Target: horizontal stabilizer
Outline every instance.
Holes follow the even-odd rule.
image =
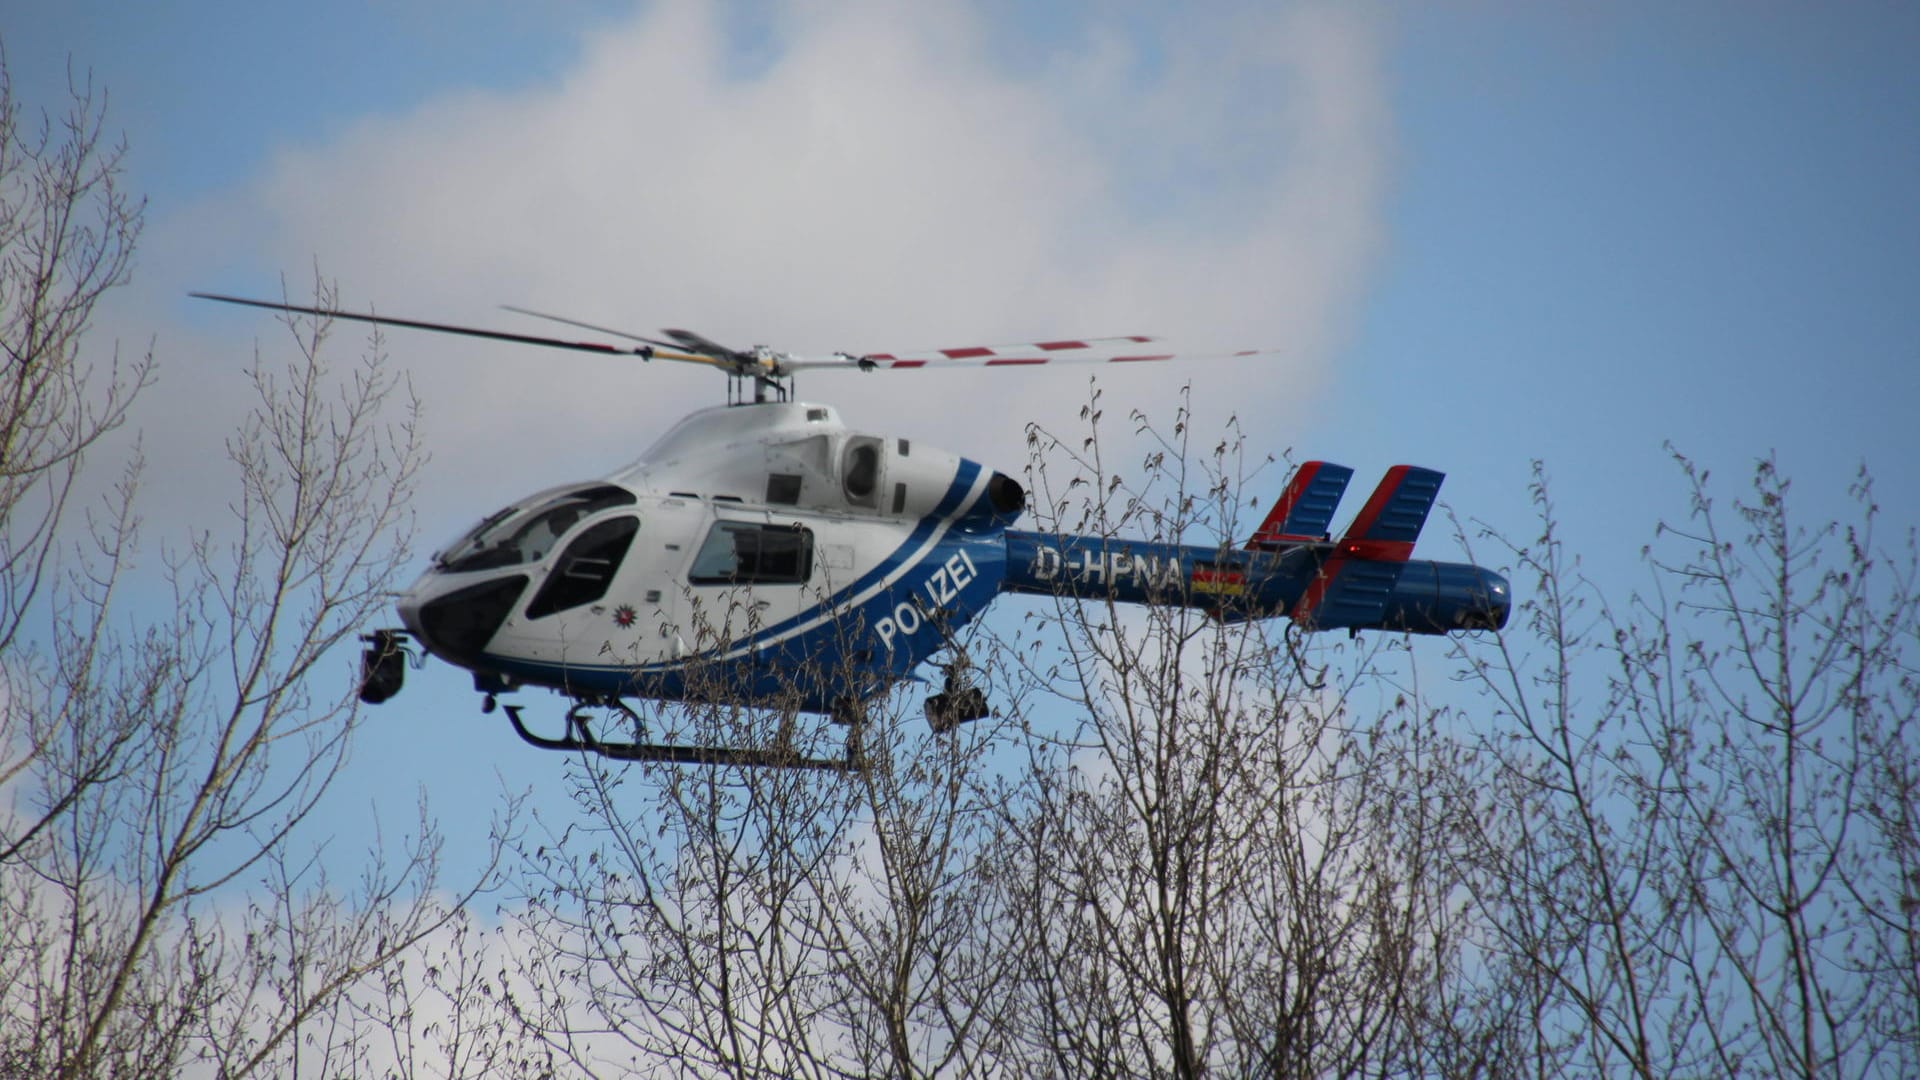
[[[1317,629],[1378,625],[1440,489],[1445,474],[1416,466],[1399,465],[1390,468],[1291,612],[1295,621]]]
[[[1262,523],[1245,545],[1248,550],[1275,550],[1291,544],[1322,541],[1326,535],[1334,512],[1352,476],[1352,470],[1344,466],[1311,460],[1301,465]]]

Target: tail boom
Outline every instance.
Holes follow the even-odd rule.
[[[1334,562],[1343,560],[1350,578],[1341,595],[1370,583],[1368,603],[1321,607],[1328,621],[1305,622],[1311,628],[1383,629],[1428,634],[1504,626],[1509,613],[1508,584],[1499,574],[1468,564],[1429,562],[1378,563],[1339,554],[1332,543],[1298,544],[1280,552],[1080,536],[1065,536],[1010,530],[1005,533],[1007,553],[1002,592],[1070,597],[1081,600],[1198,608],[1231,620],[1286,616],[1298,611],[1309,594],[1319,590]],[[1391,566],[1392,576],[1381,581],[1376,570]]]

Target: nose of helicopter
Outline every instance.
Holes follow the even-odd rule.
[[[426,583],[427,578],[423,577],[401,594],[396,602],[396,610],[401,622],[411,637],[425,645],[426,635],[421,624],[420,614],[427,597],[421,586]]]
[[[528,575],[517,573],[474,582],[470,574],[450,575],[430,569],[400,599],[396,607],[404,627],[428,652],[454,663],[470,662],[485,649],[529,584]]]

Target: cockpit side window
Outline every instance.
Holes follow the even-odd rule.
[[[578,522],[604,509],[636,503],[635,495],[621,487],[602,484],[574,486],[549,492],[490,516],[438,557],[442,569],[452,572],[475,571],[538,561],[551,552],[558,541]]]
[[[803,526],[722,521],[715,524],[696,556],[689,574],[689,583],[697,585],[728,584],[800,584],[810,579],[813,560],[813,534]]]
[[[537,618],[584,605],[604,597],[639,528],[639,519],[625,515],[591,525],[569,544],[551,569],[545,582],[527,610],[528,618]]]

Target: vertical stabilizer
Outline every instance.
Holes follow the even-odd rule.
[[[1331,520],[1352,475],[1352,469],[1340,465],[1311,460],[1301,465],[1262,523],[1244,546],[1249,550],[1277,550],[1291,544],[1321,542],[1326,538]]]
[[[1445,474],[1416,466],[1398,465],[1389,470],[1324,563],[1318,575],[1293,608],[1291,617],[1310,628],[1323,629],[1351,626],[1378,625],[1440,489]]]

